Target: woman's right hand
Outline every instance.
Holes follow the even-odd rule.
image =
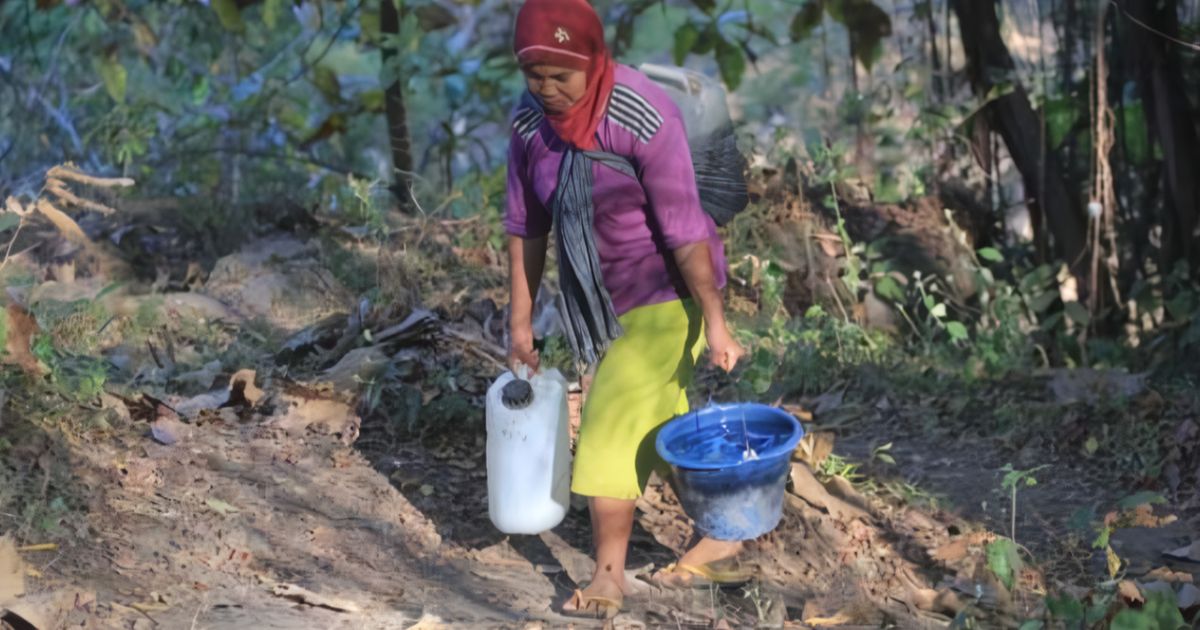
[[[508,354],[508,367],[515,375],[519,365],[526,365],[530,370],[531,374],[539,371],[540,357],[538,352],[534,347],[532,329],[519,331],[514,331],[511,336],[511,342]]]
[[[518,365],[526,365],[533,373],[538,370],[540,362],[538,353],[534,347],[534,336],[532,323],[535,297],[540,283],[546,254],[547,240],[545,236],[531,239],[510,235],[509,240],[511,308],[509,318],[510,344],[508,351],[508,366],[516,375]]]

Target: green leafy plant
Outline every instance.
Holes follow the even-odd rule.
[[[1015,542],[1016,538],[1017,503],[1017,496],[1019,487],[1034,487],[1038,482],[1033,473],[1048,467],[1048,465],[1042,465],[1026,470],[1015,469],[1010,462],[1002,468],[1001,472],[1005,473],[1001,483],[1002,488],[1010,491],[1010,514],[1011,518],[1010,529],[1010,536]]]
[[[1019,550],[1015,542],[1009,538],[999,538],[988,544],[986,551],[988,568],[1004,585],[1009,590],[1013,589],[1017,577],[1023,565]]]
[[[882,41],[891,34],[891,18],[887,12],[869,0],[807,0],[793,18],[790,25],[790,35],[793,41],[803,41],[821,26],[825,15],[846,28],[849,34],[851,50],[857,60],[868,69],[882,56]]]
[[[872,450],[871,459],[875,461],[879,461],[891,465],[895,465],[896,461],[891,452],[893,445],[892,441],[876,447]]]
[[[841,477],[853,483],[861,482],[865,479],[864,475],[860,472],[861,465],[850,461],[836,454],[830,454],[821,463],[815,474],[826,479],[834,477]]]
[[[1154,591],[1146,595],[1146,600],[1140,609],[1126,609],[1121,611],[1113,618],[1110,626],[1110,630],[1179,630],[1188,628],[1189,626],[1179,609],[1177,598],[1173,592]]]

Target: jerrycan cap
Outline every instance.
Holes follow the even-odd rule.
[[[523,409],[529,406],[533,399],[533,390],[529,381],[519,378],[516,378],[504,385],[501,391],[501,402],[507,408],[513,410],[518,410]]]

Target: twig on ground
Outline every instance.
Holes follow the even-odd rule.
[[[448,334],[468,343],[474,344],[487,350],[496,357],[506,357],[507,353],[503,348],[479,336],[454,329],[446,326],[443,330]]]

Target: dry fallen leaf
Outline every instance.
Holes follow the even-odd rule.
[[[934,550],[930,555],[932,559],[938,562],[946,564],[956,564],[965,558],[969,552],[970,542],[967,538],[959,538],[943,545]]]
[[[1148,581],[1162,581],[1174,583],[1192,583],[1194,579],[1190,573],[1174,571],[1167,567],[1158,567],[1146,574],[1142,579]]]
[[[802,422],[813,422],[813,416],[812,412],[799,405],[791,404],[782,404],[781,408],[788,413],[792,415]]]
[[[336,597],[321,595],[293,584],[278,584],[272,589],[272,593],[278,596],[298,601],[309,605],[322,607],[343,612],[357,612],[361,609],[355,602]]]
[[[239,397],[253,407],[263,398],[264,392],[255,385],[256,371],[251,369],[244,369],[237,372],[231,377],[229,389],[230,389],[230,395],[229,400],[234,401],[239,399]]]
[[[1118,592],[1121,598],[1128,603],[1135,603],[1139,604],[1144,602],[1145,598],[1138,587],[1133,581],[1127,580],[1122,580],[1118,586]]]
[[[832,432],[819,431],[806,434],[801,440],[793,454],[794,458],[807,464],[814,469],[818,469],[832,452],[834,444],[834,436]]]
[[[1121,560],[1111,547],[1106,547],[1106,561],[1107,569],[1111,578],[1115,578],[1120,571],[1121,565]]]
[[[277,402],[275,414],[265,422],[266,426],[278,428],[290,435],[299,436],[309,431],[321,434],[335,434],[340,436],[343,443],[348,444],[352,443],[357,439],[361,420],[350,405],[338,400],[318,397],[316,392],[305,391],[292,394],[281,392],[275,396]]]
[[[18,553],[14,542],[9,536],[2,536],[0,540],[0,604],[25,594],[24,579],[25,573],[24,564]]]
[[[204,503],[211,509],[222,515],[226,515],[232,513],[238,513],[239,509],[224,501],[217,499],[209,499]]]
[[[813,627],[830,627],[848,624],[853,622],[854,618],[844,613],[840,612],[830,617],[813,617],[804,620],[804,623]]]
[[[1160,517],[1154,515],[1152,506],[1148,504],[1141,504],[1134,509],[1133,526],[1139,527],[1156,528],[1166,526],[1178,520],[1175,515],[1168,515]]]
[[[416,623],[406,628],[406,630],[446,630],[450,627],[438,616],[425,613]]]
[[[11,303],[6,307],[7,321],[7,338],[4,342],[4,347],[7,351],[2,359],[6,363],[15,364],[28,374],[41,377],[45,369],[31,351],[32,337],[39,332],[39,328],[33,316],[26,310],[17,304]]]

